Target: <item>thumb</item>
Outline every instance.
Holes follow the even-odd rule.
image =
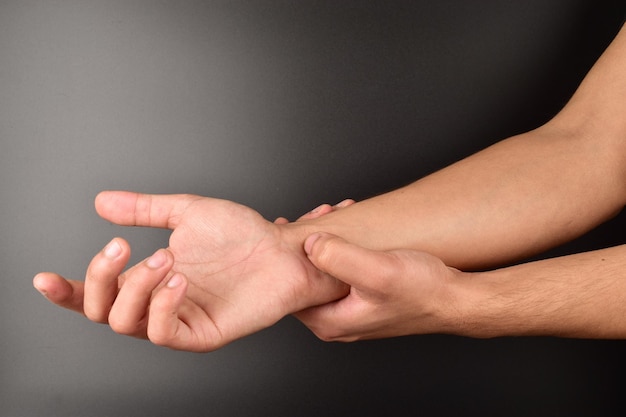
[[[201,197],[189,195],[160,195],[121,191],[103,191],[97,195],[95,202],[96,210],[101,217],[114,223],[127,226],[141,226],[174,229],[182,214],[189,205]]]
[[[386,263],[387,259],[384,253],[370,250],[348,242],[337,236],[320,232],[309,236],[305,241],[304,248],[307,255],[312,264],[322,271],[340,280],[353,287],[360,287],[367,286],[372,271],[379,269],[381,265]]]

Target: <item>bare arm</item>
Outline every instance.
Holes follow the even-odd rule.
[[[173,228],[164,263],[159,268],[146,261],[121,274],[129,255],[125,243],[116,257],[106,257],[106,250],[93,259],[85,282],[70,281],[50,272],[37,275],[34,285],[54,303],[110,325],[120,333],[149,338],[155,343],[179,349],[208,351],[270,325],[287,314],[305,310],[299,316],[309,325],[351,298],[357,288],[348,276],[336,275],[332,265],[313,263],[330,274],[322,274],[306,260],[302,245],[311,233],[326,230],[366,248],[384,250],[403,248],[406,263],[389,262],[382,276],[412,278],[411,270],[435,277],[426,288],[438,296],[427,297],[424,314],[413,315],[411,295],[426,293],[404,291],[400,283],[392,285],[395,294],[373,293],[375,319],[386,300],[395,307],[394,294],[402,297],[406,309],[383,324],[389,335],[407,332],[389,325],[399,316],[403,323],[429,322],[428,332],[461,332],[458,319],[477,334],[491,316],[505,313],[508,304],[511,320],[526,320],[516,315],[534,283],[549,295],[563,288],[569,272],[575,275],[570,296],[577,300],[585,289],[593,288],[597,294],[588,293],[598,304],[606,294],[616,297],[621,291],[618,285],[614,294],[600,282],[594,283],[589,271],[604,273],[603,280],[612,278],[605,269],[609,264],[593,256],[580,255],[581,269],[562,269],[561,280],[551,286],[541,271],[522,267],[476,276],[476,292],[464,294],[486,306],[493,301],[490,309],[463,312],[463,300],[439,299],[440,294],[457,295],[455,286],[446,286],[458,272],[444,264],[465,268],[492,265],[528,255],[574,237],[612,216],[623,207],[626,196],[624,182],[626,131],[626,33],[624,29],[596,65],[566,108],[549,123],[534,131],[507,140],[399,190],[332,212],[323,217],[290,224],[270,224],[251,209],[228,202],[194,196],[151,196],[128,193],[103,193],[96,203],[101,216],[120,225],[136,225]],[[350,268],[369,266],[363,294],[368,294],[368,285],[377,285],[374,251]],[[445,316],[430,300],[440,300],[446,305],[458,300],[459,315]],[[529,304],[523,310],[539,312],[551,301],[547,295],[544,300]],[[498,302],[497,294],[514,294],[516,290],[521,295],[508,303]],[[621,315],[619,299],[611,304],[613,317]],[[550,331],[544,322],[533,325],[534,330]],[[614,258],[611,271],[617,271],[620,257]],[[504,276],[503,287],[489,286]],[[576,310],[579,318],[590,310]],[[516,273],[529,278],[519,282]],[[437,322],[437,317],[448,317],[446,322]],[[618,334],[603,330],[598,335]],[[352,286],[334,280],[334,275]]]
[[[470,274],[461,293],[465,296],[459,322],[459,333],[477,337],[533,335],[547,335],[565,337],[598,338],[626,338],[626,245],[606,249],[534,262],[488,272]]]
[[[448,333],[479,337],[534,335],[600,338],[625,338],[626,331],[626,245],[612,248],[518,265],[486,272],[465,273],[444,264],[467,268],[493,265],[531,254],[578,236],[621,210],[625,202],[626,136],[626,28],[619,35],[588,75],[568,105],[551,122],[536,130],[504,141],[404,188],[355,205],[313,221],[322,230],[331,231],[358,245],[324,233],[311,235],[304,245],[311,262],[319,268],[351,285],[350,293],[338,301],[299,312],[298,317],[324,340],[352,340],[424,333]],[[351,217],[351,228],[343,228],[341,224]],[[379,232],[378,227],[386,228],[389,232]]]
[[[440,257],[450,265],[463,268],[476,268],[496,265],[525,257],[577,237],[618,213],[626,202],[626,148],[626,29],[622,29],[612,44],[594,66],[566,107],[551,121],[538,129],[506,140],[403,188],[356,204],[348,208],[294,227],[305,227],[307,233],[327,231],[369,248],[377,249],[410,248],[427,251]]]
[[[626,246],[617,247],[518,265],[487,272],[466,273],[446,266],[441,260],[424,252],[409,250],[375,251],[360,247],[335,236],[321,233],[308,237],[305,247],[312,263],[322,270],[347,282],[352,288],[347,296],[332,303],[302,311],[296,315],[321,339],[336,341],[349,341],[416,334],[442,333],[484,338],[503,336],[549,336],[591,338],[626,338]]]

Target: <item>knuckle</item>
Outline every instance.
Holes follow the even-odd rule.
[[[86,281],[93,283],[104,283],[109,281],[108,275],[106,274],[107,270],[106,265],[102,265],[101,258],[97,258],[88,266],[85,277]]]
[[[139,327],[137,323],[131,322],[125,319],[112,314],[108,319],[108,323],[112,330],[116,333],[124,335],[132,335],[137,333]]]
[[[328,323],[324,324],[319,323],[318,325],[312,325],[308,324],[309,328],[318,339],[325,342],[334,342],[347,341],[349,337],[347,333],[339,327]]]
[[[332,342],[336,341],[338,336],[336,335],[328,329],[317,329],[313,330],[314,335],[319,339],[324,342]]]
[[[337,261],[337,247],[338,241],[334,238],[323,240],[317,249],[317,258],[319,263],[323,266],[329,269],[333,269]]]
[[[148,330],[147,336],[151,343],[155,344],[155,345],[164,347],[168,347],[172,346],[173,338],[169,333],[149,327]]]
[[[174,343],[175,339],[174,335],[169,332],[161,327],[162,326],[149,325],[147,331],[147,337],[150,342],[158,346],[167,347],[172,347]]]
[[[151,293],[151,288],[149,288],[146,281],[148,281],[144,278],[147,267],[141,264],[141,269],[137,268],[130,273],[125,276],[122,291],[133,294],[138,297],[145,297]]]
[[[398,282],[398,278],[406,275],[405,265],[399,257],[394,252],[388,252],[385,257],[379,260],[376,280],[372,280],[371,285],[372,285],[371,289],[382,294],[392,292]]]
[[[90,308],[86,305],[85,305],[84,309],[84,313],[87,318],[91,321],[97,323],[103,324],[107,324],[108,322],[108,314],[104,312]]]

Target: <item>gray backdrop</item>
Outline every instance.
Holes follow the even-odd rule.
[[[539,126],[558,110],[618,29],[626,13],[623,2],[581,1],[353,1],[0,0],[0,348],[0,416],[51,416],[454,415],[482,412],[503,415],[598,415],[619,413],[618,388],[625,369],[624,342],[530,338],[479,340],[434,335],[349,344],[322,343],[292,318],[214,353],[201,355],[175,352],[114,334],[109,329],[48,304],[31,286],[32,277],[43,269],[80,279],[90,258],[115,234],[131,240],[135,262],[167,243],[167,232],[115,227],[96,217],[92,199],[101,189],[127,189],[157,193],[188,192],[231,199],[250,205],[270,219],[282,214],[292,218],[323,202],[335,202],[347,197],[361,199],[406,183],[510,135]],[[623,215],[585,238],[552,253],[564,253],[623,242]]]

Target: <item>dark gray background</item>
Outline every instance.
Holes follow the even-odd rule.
[[[102,189],[127,189],[157,193],[186,192],[232,199],[250,205],[269,218],[284,215],[294,217],[322,202],[335,202],[347,197],[361,199],[405,184],[503,138],[538,126],[560,109],[590,66],[616,33],[626,13],[623,2],[583,1],[470,2],[462,1],[190,1],[0,0],[0,266],[0,416],[196,416],[466,415],[481,412],[493,415],[615,415],[621,410],[618,393],[626,367],[624,342],[532,338],[477,340],[446,336],[423,336],[349,344],[323,344],[292,318],[214,353],[201,355],[175,352],[116,335],[106,328],[48,304],[31,286],[31,279],[40,270],[51,270],[80,279],[90,258],[115,234],[131,240],[135,262],[167,243],[167,232],[115,227],[96,217],[92,198]],[[581,240],[552,253],[563,253],[624,242],[624,215]]]

